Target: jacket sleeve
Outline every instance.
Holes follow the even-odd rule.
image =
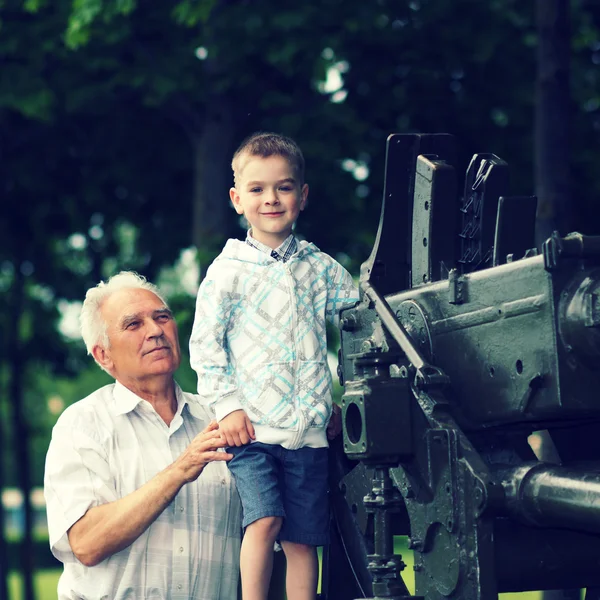
[[[342,308],[356,304],[359,300],[359,292],[349,272],[341,265],[332,259],[332,263],[328,269],[328,290],[326,312],[326,318],[337,326],[339,319],[339,313]]]
[[[220,290],[218,283],[211,279],[204,279],[198,292],[194,322],[190,339],[190,362],[198,377],[197,389],[202,401],[213,409],[218,422],[233,411],[243,408],[240,402],[237,384],[228,349],[227,336],[231,307],[231,296],[225,291]]]

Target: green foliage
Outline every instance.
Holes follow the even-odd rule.
[[[200,23],[204,24],[208,22],[211,12],[217,3],[217,0],[185,0],[176,4],[173,10],[173,17],[176,23],[192,27]]]
[[[66,37],[67,44],[72,48],[76,48],[88,42],[90,35],[89,28],[91,24],[101,12],[102,8],[102,0],[74,0],[73,5],[73,13],[69,21]]]
[[[47,4],[47,0],[25,0],[23,6],[24,10],[31,13],[35,13],[45,6]]]
[[[121,15],[125,16],[133,12],[137,3],[133,0],[114,0],[111,2],[103,2],[103,0],[73,0],[72,11],[69,18],[65,37],[67,45],[72,49],[76,49],[88,43],[92,34],[91,26],[99,17],[106,23],[111,22],[113,18]]]

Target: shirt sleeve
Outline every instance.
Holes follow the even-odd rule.
[[[356,304],[359,300],[359,292],[349,272],[341,265],[332,259],[332,263],[328,271],[328,291],[326,311],[326,318],[337,326],[339,321],[339,313],[342,308]]]
[[[44,486],[48,523],[50,547],[55,557],[63,563],[76,560],[69,544],[67,533],[71,526],[81,518],[92,507],[117,500],[114,477],[111,473],[106,451],[98,438],[81,419],[63,419],[54,427],[45,465]]]
[[[227,342],[227,333],[232,305],[230,295],[220,290],[216,282],[211,279],[206,279],[202,282],[197,296],[195,317],[190,342],[190,362],[198,377],[197,390],[202,400],[212,408],[218,421],[234,411],[242,408],[238,392],[237,383],[230,360]]]

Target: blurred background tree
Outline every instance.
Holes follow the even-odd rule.
[[[306,153],[309,206],[298,223],[298,232],[341,261],[354,273],[370,252],[379,217],[386,136],[393,132],[450,132],[459,138],[461,170],[474,152],[495,152],[512,166],[512,194],[541,193],[547,201],[555,191],[542,183],[562,164],[562,191],[570,200],[555,214],[555,224],[591,234],[598,232],[597,138],[600,127],[600,34],[600,6],[590,0],[539,2],[514,0],[413,0],[409,2],[340,0],[274,5],[266,0],[185,0],[173,3],[138,3],[133,0],[3,0],[0,4],[0,182],[4,210],[0,225],[0,391],[1,437],[0,486],[18,486],[27,500],[31,487],[42,485],[44,456],[52,426],[63,407],[83,397],[108,379],[85,355],[73,327],[74,316],[87,288],[121,269],[134,269],[167,287],[177,313],[185,349],[193,315],[193,299],[200,275],[228,237],[245,235],[228,201],[231,155],[241,140],[255,130],[275,130],[295,138]],[[562,99],[554,120],[540,122],[541,95],[536,86],[544,33],[560,35],[568,63],[555,83]],[[31,506],[26,501],[24,536],[20,544],[25,598],[35,597]],[[187,389],[194,389],[194,375],[184,366],[178,377]],[[6,574],[9,562],[6,546],[0,542],[0,574]],[[563,131],[557,144],[540,134]],[[7,597],[5,577],[0,576],[0,599]],[[555,153],[540,159],[550,143]],[[569,222],[560,222],[568,208]]]

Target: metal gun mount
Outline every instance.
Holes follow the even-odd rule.
[[[333,454],[332,542],[324,554],[322,597],[331,600],[362,598],[403,598],[411,596],[402,578],[403,560],[394,553],[394,535],[408,535],[414,558],[416,596],[426,599],[492,600],[500,592],[554,589],[595,588],[600,582],[600,237],[554,234],[537,253],[534,242],[536,197],[509,197],[507,164],[493,154],[475,154],[467,170],[463,199],[456,195],[455,146],[452,136],[440,135],[391,135],[387,142],[385,192],[379,228],[372,255],[361,267],[361,302],[341,314],[340,380],[346,386],[342,401],[343,443]],[[546,430],[559,459],[554,463],[538,461],[527,440],[532,432]]]

